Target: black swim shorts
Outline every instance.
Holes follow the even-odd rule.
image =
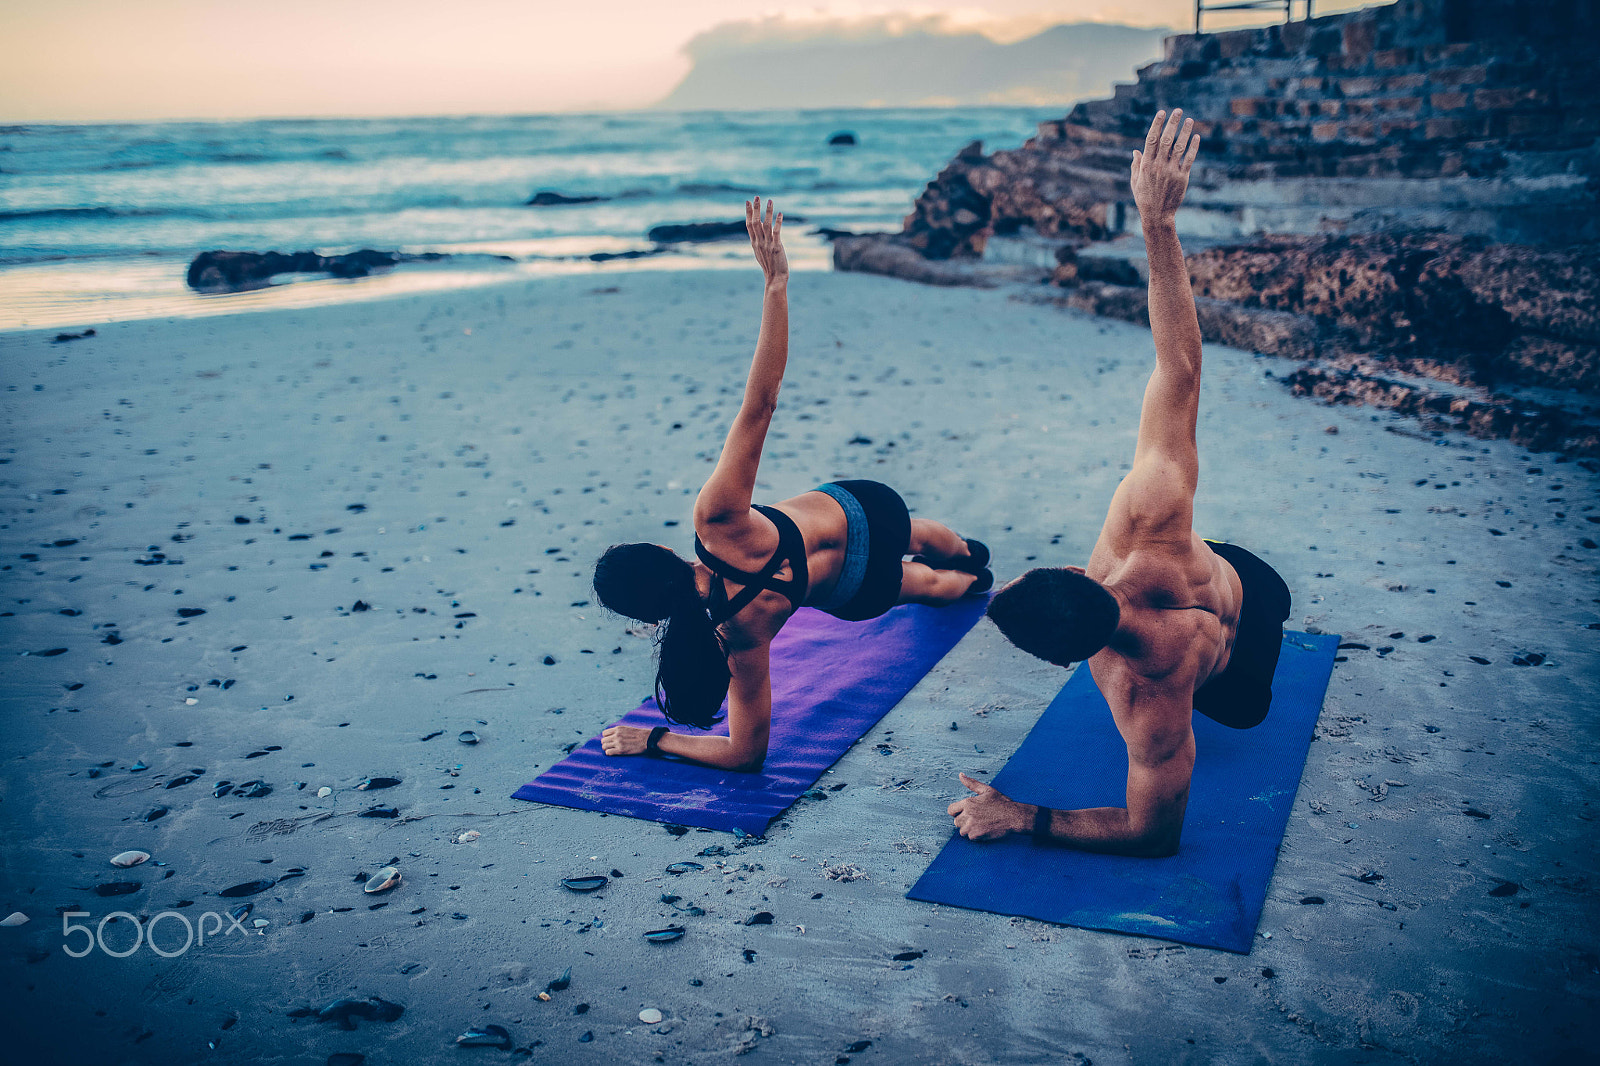
[[[861,570],[858,550],[848,558],[841,582],[859,575],[859,584],[842,604],[834,606],[832,600],[821,609],[841,619],[855,621],[878,617],[899,603],[903,570],[903,560],[909,549],[911,528],[908,508],[898,493],[887,485],[869,480],[848,480],[829,483],[819,489],[834,497],[845,511],[849,525],[848,540],[853,549],[861,544],[865,525],[865,567]]]
[[[1212,551],[1233,566],[1243,586],[1243,601],[1236,635],[1228,666],[1223,673],[1207,681],[1194,695],[1194,709],[1223,725],[1243,729],[1258,725],[1267,715],[1272,699],[1271,685],[1282,645],[1283,625],[1291,613],[1290,591],[1280,576],[1264,561],[1238,545],[1207,540]]]

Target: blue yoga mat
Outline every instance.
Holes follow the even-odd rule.
[[[724,770],[672,758],[606,756],[597,735],[514,794],[514,798],[703,828],[763,835],[769,823],[817,781],[821,774],[915,686],[982,617],[989,597],[974,596],[942,609],[904,604],[870,621],[848,622],[806,607],[794,613],[771,644],[773,706],[768,754],[762,770],[754,773]],[[621,719],[624,724],[648,728],[668,724],[652,697]],[[710,732],[727,736],[726,722]],[[672,726],[676,731],[695,732],[688,726]]]
[[[1197,752],[1180,849],[1173,858],[1130,858],[1038,845],[1022,835],[982,844],[954,835],[908,893],[908,898],[1088,928],[1148,936],[1248,954],[1332,669],[1339,636],[1288,632],[1275,673],[1272,706],[1264,722],[1249,730],[1232,730],[1196,713],[1194,720]],[[992,784],[1013,799],[1063,810],[1124,804],[1128,754],[1107,705],[1086,667],[1079,666]]]

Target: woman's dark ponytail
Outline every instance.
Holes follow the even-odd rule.
[[[692,566],[673,552],[656,544],[613,545],[596,563],[593,589],[600,603],[613,611],[646,622],[660,622],[655,693],[659,707],[670,721],[707,729],[716,723],[731,680],[726,649],[699,596]]]

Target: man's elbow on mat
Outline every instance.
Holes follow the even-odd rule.
[[[1135,857],[1158,858],[1170,857],[1178,853],[1180,831],[1151,832],[1131,842],[1129,854]]]
[[[1183,806],[1159,809],[1141,818],[1130,817],[1130,854],[1149,858],[1170,857],[1178,852],[1182,830]]]

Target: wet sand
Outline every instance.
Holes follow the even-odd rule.
[[[640,273],[570,277],[301,310],[101,325],[95,337],[56,345],[50,332],[0,334],[4,705],[0,909],[32,920],[0,931],[7,1043],[27,1061],[320,1063],[341,1052],[379,1063],[509,1057],[453,1045],[470,1026],[501,1025],[531,1062],[830,1063],[1506,1062],[1591,1055],[1600,982],[1595,816],[1600,675],[1595,472],[1505,444],[1422,434],[1406,419],[1297,400],[1270,378],[1293,364],[1208,347],[1196,528],[1257,550],[1294,589],[1294,623],[1346,637],[1308,761],[1252,954],[1248,957],[916,903],[902,897],[948,835],[956,771],[998,771],[1065,677],[981,625],[823,779],[843,788],[790,809],[762,843],[510,800],[510,792],[631,707],[650,688],[650,643],[589,602],[588,567],[608,543],[649,538],[689,551],[689,509],[736,405],[754,339],[759,279],[751,273]],[[790,370],[762,473],[762,497],[779,499],[830,477],[875,477],[900,487],[914,510],[989,541],[1002,581],[1030,565],[1083,562],[1130,455],[1150,356],[1149,331],[971,290],[937,290],[865,275],[796,275]],[[196,916],[244,904],[246,929],[185,950],[177,918],[125,959],[63,936],[61,910]],[[304,1011],[373,995],[406,1008],[397,1020],[320,1021]],[[402,871],[398,889],[366,896],[360,883],[388,864]],[[716,844],[730,852],[678,877],[663,868]],[[588,896],[561,889],[560,878],[597,872],[613,880]],[[656,946],[640,934],[677,921],[686,937]],[[130,922],[104,927],[111,951],[134,942]],[[154,857],[128,870],[107,860],[132,848]],[[246,898],[218,892],[259,879],[276,883]],[[537,998],[568,967],[571,985]]]

